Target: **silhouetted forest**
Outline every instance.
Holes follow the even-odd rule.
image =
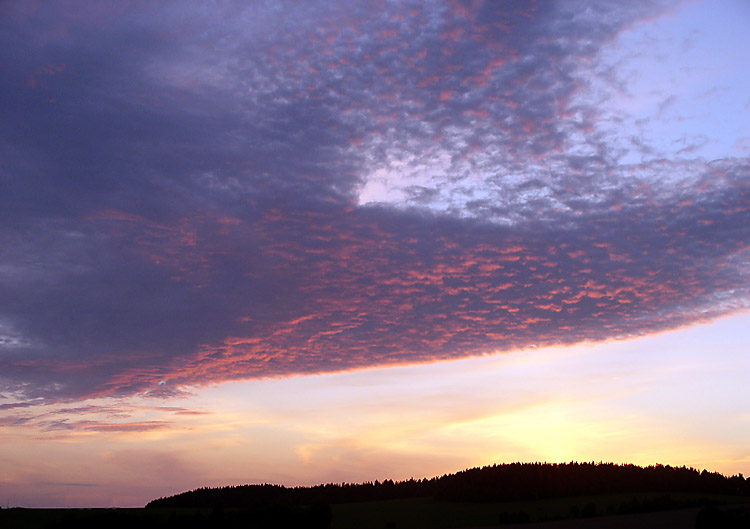
[[[685,467],[618,465],[610,463],[572,463],[562,464],[534,463],[517,463],[496,465],[470,469],[429,479],[399,481],[385,480],[358,484],[344,483],[290,488],[271,484],[234,486],[219,488],[203,488],[152,501],[146,507],[253,508],[275,506],[319,506],[352,502],[429,497],[439,501],[462,502],[500,502],[604,494],[644,492],[673,492],[750,496],[750,481],[741,475],[726,477],[720,474]]]
[[[529,464],[515,463],[474,468],[429,479],[335,484],[291,488],[268,484],[199,489],[152,501],[143,509],[0,509],[0,527],[26,527],[40,529],[116,529],[137,527],[141,529],[195,529],[207,527],[222,529],[272,529],[300,528],[319,529],[363,527],[374,529],[406,527],[436,529],[451,527],[494,526],[513,523],[666,512],[683,513],[668,518],[668,526],[730,529],[750,527],[750,482],[741,475],[730,477],[686,467],[618,465],[607,463]]]

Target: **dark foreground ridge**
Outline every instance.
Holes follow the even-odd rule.
[[[580,496],[625,493],[688,493],[733,496],[750,496],[750,481],[740,474],[732,477],[687,467],[619,465],[608,463],[572,463],[561,464],[537,463],[512,463],[474,468],[429,479],[398,481],[387,480],[357,484],[345,483],[293,488],[270,484],[231,486],[219,488],[202,488],[172,496],[151,501],[146,507],[245,508],[261,505],[315,505],[417,498],[425,497],[447,502],[496,502],[523,501]]]
[[[750,527],[750,482],[741,475],[730,477],[685,467],[618,465],[607,463],[514,463],[475,468],[430,479],[332,484],[293,488],[268,484],[199,489],[152,501],[142,509],[0,509],[0,528],[59,529],[203,529],[461,529],[465,528],[544,529],[662,529],[729,529]]]

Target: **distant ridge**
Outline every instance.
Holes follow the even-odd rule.
[[[429,479],[399,481],[329,484],[306,487],[288,487],[270,484],[231,486],[219,488],[202,488],[151,501],[146,507],[233,507],[244,508],[262,505],[302,505],[329,504],[424,497],[430,497],[439,501],[472,502],[512,501],[603,494],[647,492],[712,494],[750,496],[750,481],[740,474],[730,477],[704,470],[700,472],[694,468],[657,465],[645,467],[628,464],[570,462],[561,464],[547,463],[512,463],[473,468]]]

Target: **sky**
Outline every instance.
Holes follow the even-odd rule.
[[[0,504],[26,506],[138,506],[158,497],[202,486],[268,482],[289,485],[430,477],[474,466],[515,461],[605,461],[696,466],[730,475],[750,472],[750,350],[750,82],[744,50],[750,49],[750,3],[738,1],[404,1],[357,2],[5,2],[0,5],[0,380]]]

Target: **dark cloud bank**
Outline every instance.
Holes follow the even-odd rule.
[[[583,97],[597,52],[624,29],[668,10],[670,5],[562,2],[415,2],[219,4],[86,3],[62,2],[51,5],[20,2],[0,7],[0,107],[0,375],[6,399],[30,403],[142,392],[168,395],[185,386],[242,378],[328,372],[360,367],[430,361],[537,346],[628,337],[696,322],[747,307],[750,210],[750,160],[666,158],[638,142],[597,132],[598,107]],[[398,204],[362,204],[357,197],[371,176],[384,169],[404,174]],[[624,151],[641,144],[639,163],[625,162]]]

